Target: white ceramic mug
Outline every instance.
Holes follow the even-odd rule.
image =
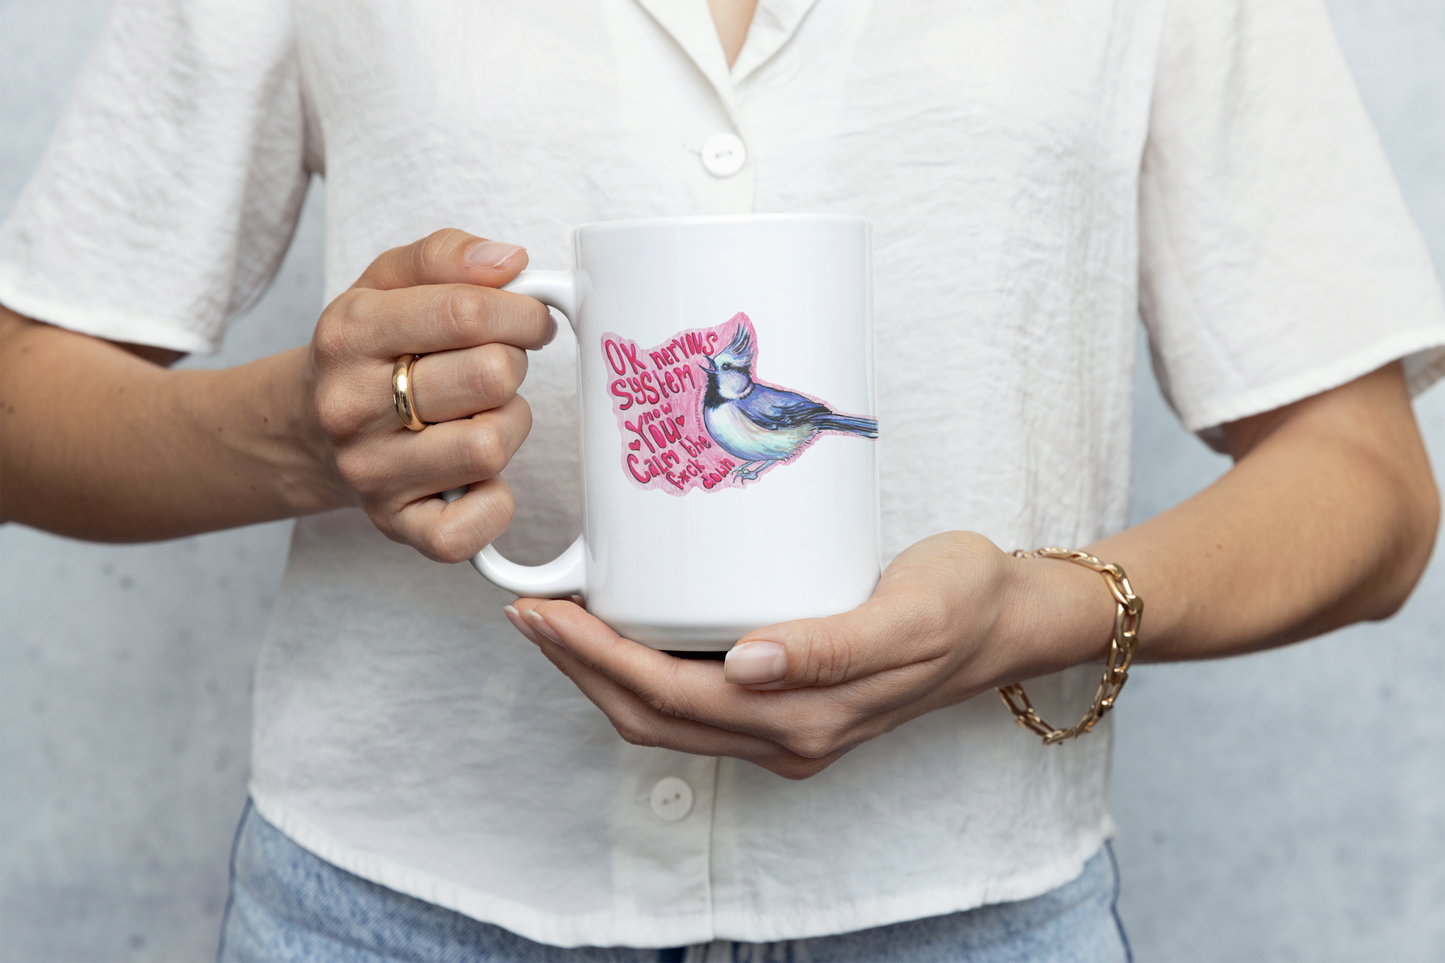
[[[625,637],[663,650],[723,650],[749,630],[779,621],[844,612],[868,599],[881,573],[873,382],[870,224],[857,216],[750,215],[600,222],[574,230],[574,271],[525,271],[506,289],[535,297],[567,316],[578,339],[583,533],[557,560],[537,567],[514,564],[489,546],[471,561],[480,573],[504,589],[531,597],[584,596],[589,610]]]

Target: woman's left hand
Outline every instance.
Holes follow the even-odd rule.
[[[520,630],[601,709],[628,743],[748,760],[790,779],[815,775],[853,747],[932,710],[959,703],[989,689],[1100,657],[1107,651],[1113,604],[1099,576],[1074,565],[1015,559],[976,533],[954,532],[933,536],[907,549],[887,567],[870,601],[842,615],[781,623],[751,632],[740,640],[724,662],[679,659],[623,638],[573,602],[519,599],[507,615]]]

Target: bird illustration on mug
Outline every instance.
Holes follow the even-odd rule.
[[[742,487],[776,466],[794,459],[825,433],[873,439],[878,437],[877,419],[838,412],[822,400],[785,387],[764,383],[754,377],[758,336],[747,314],[740,312],[723,324],[678,332],[664,343],[648,348],[618,333],[606,332],[601,339],[602,354],[610,371],[608,387],[622,440],[621,469],[635,487],[681,496],[696,490],[711,491]]]
[[[706,373],[707,386],[703,401],[703,421],[710,436],[724,450],[743,461],[732,472],[739,481],[752,481],[774,464],[789,460],[811,444],[820,432],[836,432],[878,438],[877,419],[839,413],[820,402],[793,391],[756,383],[752,373],[755,350],[750,325],[739,324],[732,339],[722,350],[699,360]]]

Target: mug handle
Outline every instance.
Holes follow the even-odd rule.
[[[469,561],[481,575],[501,588],[526,597],[558,598],[582,594],[585,587],[586,550],[581,534],[558,558],[544,564],[533,566],[519,564],[506,559],[491,544],[485,547]],[[577,278],[573,271],[525,270],[501,289],[532,297],[562,312],[576,334]],[[450,503],[467,492],[464,487],[443,492],[442,497]]]

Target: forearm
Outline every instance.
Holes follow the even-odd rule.
[[[172,371],[139,358],[110,343],[26,320],[0,307],[0,518],[79,538],[109,541],[138,541],[168,538],[314,512],[350,502],[350,495],[325,460],[326,443],[307,404],[305,347],[230,369]]]
[[[1439,497],[1398,366],[1394,364],[1348,385],[1281,410],[1227,427],[1237,464],[1217,482],[1171,510],[1090,547],[1090,552],[1124,567],[1147,606],[1140,637],[1139,660],[1175,660],[1217,657],[1257,650],[1307,638],[1360,620],[1386,618],[1403,603],[1429,560],[1439,519]]]

